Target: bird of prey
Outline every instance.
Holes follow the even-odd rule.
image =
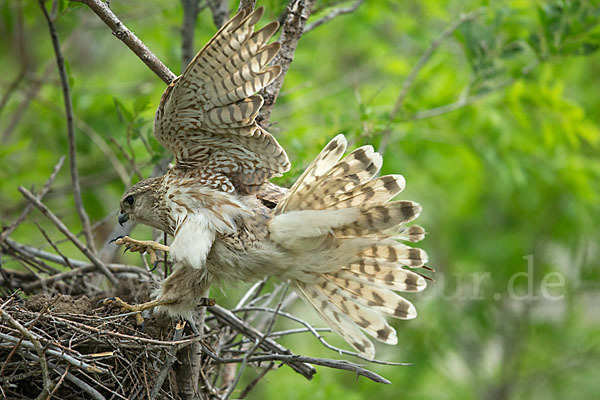
[[[392,200],[406,186],[402,175],[377,176],[383,158],[369,146],[360,147],[342,158],[346,150],[346,139],[340,135],[331,140],[288,191],[267,181],[289,170],[290,164],[287,155],[278,142],[255,121],[264,99],[256,93],[269,84],[280,74],[280,67],[268,65],[281,48],[278,42],[267,44],[279,26],[275,21],[255,32],[254,27],[264,12],[262,6],[249,14],[239,13],[226,23],[164,92],[157,110],[154,125],[156,139],[174,155],[176,164],[162,176],[142,180],[127,190],[121,200],[119,222],[133,220],[166,232],[174,237],[170,246],[123,237],[116,242],[142,252],[168,251],[174,264],[173,273],[161,283],[155,301],[132,306],[118,300],[122,307],[136,312],[155,307],[174,316],[187,317],[198,304],[210,305],[203,296],[212,282],[237,280],[252,281],[271,275],[287,282],[322,318],[329,326],[365,357],[374,358],[374,345],[363,332],[385,343],[397,344],[396,332],[386,321],[385,316],[408,320],[417,317],[415,306],[395,292],[418,292],[426,287],[424,276],[412,270],[426,266],[427,256],[423,250],[404,244],[421,240],[426,232],[419,225],[406,225],[419,215],[421,207],[412,201]]]

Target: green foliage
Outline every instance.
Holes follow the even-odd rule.
[[[600,323],[598,319],[600,188],[600,81],[596,77],[600,62],[600,1],[529,1],[427,0],[419,2],[367,1],[354,13],[339,17],[303,36],[272,117],[272,129],[292,159],[292,171],[277,182],[289,185],[331,137],[343,131],[356,146],[371,143],[377,148],[389,132],[382,173],[403,173],[408,185],[401,197],[420,202],[424,210],[419,221],[429,232],[421,246],[430,253],[430,266],[437,270],[427,292],[408,296],[416,305],[420,316],[411,322],[393,321],[399,336],[398,347],[378,346],[382,359],[414,363],[406,367],[372,367],[394,383],[390,386],[377,385],[349,374],[320,368],[316,380],[308,383],[285,366],[265,376],[250,398],[408,398],[474,399],[481,398],[595,398],[600,390]],[[132,175],[131,159],[145,177],[165,152],[151,135],[153,114],[165,85],[107,30],[85,6],[62,0],[58,3],[57,24],[68,64],[76,118],[90,127]],[[67,146],[64,114],[47,27],[35,2],[0,2],[0,37],[0,58],[2,97],[26,64],[28,73],[0,112],[2,221],[8,225],[25,205],[16,189],[17,185],[40,187]],[[180,71],[180,2],[144,2],[111,2],[111,9],[174,71]],[[87,210],[96,222],[116,209],[125,184],[88,130],[77,127],[78,160]],[[441,43],[417,76],[397,116],[391,113],[403,82],[432,41],[456,18],[484,6],[481,16],[463,24]],[[71,205],[69,172],[65,166],[46,202],[74,231],[81,228]],[[297,353],[335,358],[310,336],[295,336],[284,343]],[[36,246],[47,245],[33,224],[23,224],[11,237]],[[200,14],[196,36],[197,49],[215,32],[208,10]],[[283,1],[266,1],[268,19],[276,19],[284,8]],[[340,4],[336,1],[318,2],[318,18]],[[222,302],[236,304],[238,287],[228,288]],[[61,237],[34,212],[32,218],[39,221],[54,239]],[[20,111],[22,115],[12,133],[3,137]],[[26,102],[37,81],[43,82],[36,96]],[[22,24],[26,40],[22,48],[18,39]],[[298,305],[294,312],[307,317],[307,308]],[[16,267],[14,260],[3,259],[4,267]],[[439,107],[457,105],[451,113]],[[255,376],[251,371],[243,378],[250,382]],[[559,273],[565,285],[548,286],[558,282]]]

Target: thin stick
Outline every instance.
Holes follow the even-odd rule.
[[[275,311],[270,319],[267,329],[266,333],[261,336],[250,350],[245,353],[244,359],[241,364],[238,372],[235,378],[229,388],[227,392],[223,398],[226,400],[232,395],[240,379],[247,364],[249,359],[253,356],[257,349],[261,346],[271,333],[278,314],[280,310],[282,305],[289,286],[286,285],[283,291],[279,302]]]
[[[99,373],[106,373],[110,372],[107,369],[95,366],[78,359],[63,352],[51,349],[45,349],[45,352],[42,348],[42,350],[49,355],[60,358],[66,361],[75,367],[83,369],[90,372]],[[31,333],[29,339],[32,341],[27,341],[25,340],[21,341],[21,345],[25,347],[37,350],[37,348],[33,340],[37,340]],[[12,343],[18,343],[19,339],[4,333],[0,332],[0,338],[8,341]]]
[[[417,77],[432,55],[439,46],[460,27],[467,22],[472,20],[480,16],[485,12],[486,8],[481,8],[465,14],[461,13],[458,18],[449,25],[446,28],[437,38],[432,41],[428,49],[423,54],[413,68],[404,82],[393,109],[390,118],[393,120],[400,110],[409,91],[416,80]]]
[[[403,366],[412,365],[409,363],[404,363],[390,362],[374,359],[370,359],[358,353],[338,348],[328,343],[318,332],[314,327],[307,322],[291,314],[282,311],[278,311],[274,309],[265,307],[258,307],[254,306],[252,307],[244,307],[232,310],[232,312],[259,311],[267,312],[277,314],[304,325],[325,347],[340,354],[350,355],[372,363],[378,364],[398,366]]]
[[[122,23],[110,9],[108,4],[100,0],[70,0],[72,1],[81,2],[87,5],[112,31],[114,36],[118,38],[138,56],[158,77],[168,84],[177,76],[167,68],[149,49],[141,40]]]
[[[238,398],[239,399],[244,399],[248,394],[256,385],[274,366],[274,362],[272,362],[265,368],[264,368],[262,372],[252,381],[244,388]]]
[[[0,319],[5,319],[19,331],[23,336],[23,337],[28,339],[30,344],[34,348],[38,355],[40,365],[42,372],[43,384],[44,388],[41,395],[49,393],[52,386],[52,383],[50,379],[46,357],[42,347],[39,341],[24,327],[4,310],[0,309]],[[24,345],[28,342],[24,340],[20,343]],[[16,338],[15,344],[20,341]],[[0,335],[4,335],[1,332]]]
[[[75,244],[83,254],[87,256],[94,265],[116,286],[118,282],[116,278],[103,262],[72,233],[68,229],[50,210],[26,189],[20,185],[18,190],[43,213],[48,218],[55,224],[57,228]]]
[[[392,130],[392,125],[394,121],[403,107],[404,101],[422,69],[427,63],[437,48],[460,27],[465,23],[478,17],[484,13],[486,9],[483,7],[466,14],[461,13],[460,16],[449,25],[444,30],[437,38],[433,40],[428,48],[422,55],[412,69],[402,86],[393,108],[389,116],[389,120],[386,128],[382,134],[380,144],[378,150],[379,154],[384,154],[390,138]],[[410,119],[416,119],[414,117]]]
[[[65,370],[52,390],[46,398],[46,400],[50,400],[55,393],[62,384],[65,378],[69,371],[70,367],[68,364]]]
[[[213,315],[235,330],[252,339],[256,340],[263,336],[262,333],[255,328],[247,324],[236,316],[230,311],[216,304],[208,309]],[[312,377],[316,371],[312,366],[305,363],[292,361],[294,362],[288,364],[293,370],[299,373],[308,379],[312,379]],[[282,354],[292,354],[289,350],[274,341],[270,339],[265,339],[261,346],[266,350]]]
[[[356,0],[352,5],[345,7],[336,8],[329,13],[323,17],[312,23],[307,25],[304,30],[304,34],[332,20],[341,15],[348,14],[353,12],[357,10],[364,2],[364,0]]]
[[[28,203],[25,208],[19,216],[0,234],[0,244],[23,222],[26,218],[33,208],[33,204]],[[41,201],[48,192],[58,173],[62,167],[65,157],[62,155],[58,162],[55,166],[50,176],[38,194],[37,198]]]
[[[177,360],[176,356],[177,346],[173,344],[166,352],[167,354],[166,359],[157,378],[150,394],[150,399],[154,400],[158,394],[163,384],[163,383],[173,364]],[[180,340],[182,336],[183,332],[184,324],[177,323],[173,337],[173,341],[175,342]]]
[[[96,253],[96,250],[88,216],[84,207],[81,196],[81,189],[77,167],[76,154],[75,133],[73,115],[73,108],[69,84],[63,57],[60,47],[57,31],[55,26],[47,11],[43,0],[38,0],[41,9],[47,21],[53,46],[58,69],[61,83],[66,117],[69,147],[69,160],[74,201],[78,215],[82,225],[88,247],[92,253]]]
[[[99,400],[107,400],[98,391],[82,380],[76,377],[68,371],[65,378],[73,383],[89,395],[92,399]],[[61,373],[65,373],[65,369],[54,364],[50,362],[47,363],[52,369]],[[30,354],[26,355],[36,361],[40,359],[34,354]]]

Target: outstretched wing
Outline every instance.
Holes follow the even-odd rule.
[[[246,17],[243,11],[228,21],[194,58],[181,76],[174,80],[164,92],[155,117],[155,135],[158,141],[175,155],[178,167],[207,169],[230,178],[235,185],[251,186],[260,185],[273,176],[277,176],[289,170],[289,160],[284,150],[273,137],[256,123],[255,119],[263,103],[263,98],[256,93],[280,75],[280,66],[267,66],[280,49],[279,43],[266,44],[278,27],[278,23],[274,21],[255,33],[254,26],[263,15],[264,8],[260,7]]]

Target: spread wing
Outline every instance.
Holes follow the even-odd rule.
[[[225,175],[237,186],[258,186],[271,177],[280,175],[289,169],[289,161],[285,152],[273,137],[256,123],[255,119],[263,103],[263,98],[256,93],[280,75],[280,66],[267,66],[280,49],[279,43],[266,44],[278,27],[278,23],[274,21],[255,33],[254,26],[263,15],[264,8],[260,7],[246,17],[243,10],[227,22],[193,59],[182,75],[173,81],[164,92],[155,117],[155,136],[162,145],[174,154],[178,167],[209,170],[219,175]]]

